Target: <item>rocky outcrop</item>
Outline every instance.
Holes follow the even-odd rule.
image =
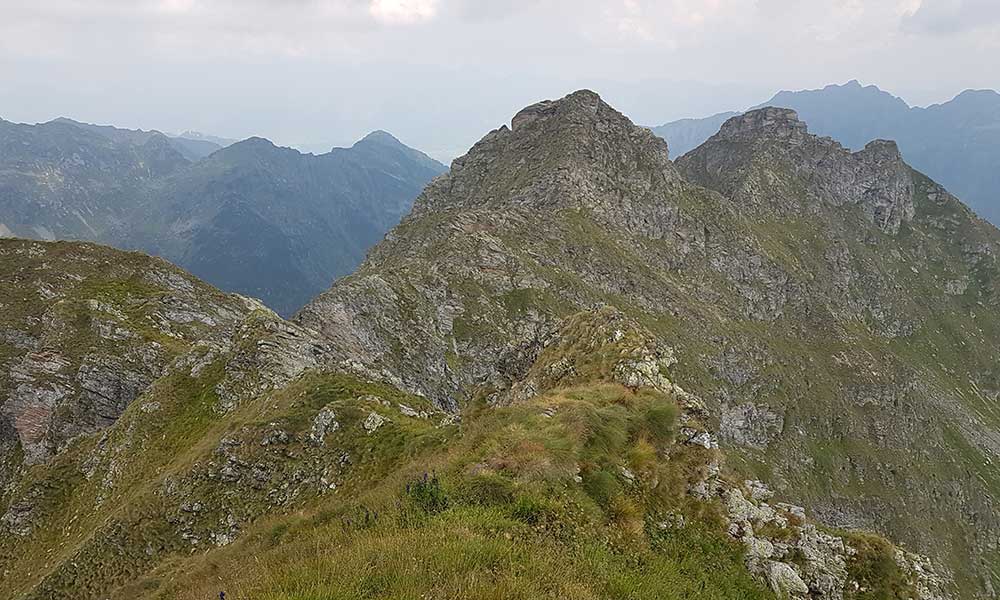
[[[810,139],[806,123],[800,121],[796,112],[790,109],[774,107],[766,107],[761,109],[750,111],[744,114],[733,116],[725,121],[717,134],[713,137],[718,140],[723,140],[737,142],[755,138],[779,140],[792,145],[800,146]]]
[[[770,442],[782,434],[784,424],[784,420],[782,416],[773,412],[766,407],[758,406],[750,403],[746,403],[724,410],[721,416],[720,431],[720,437],[736,445],[749,447],[760,450],[766,449]]]
[[[221,413],[232,411],[244,400],[255,398],[265,393],[282,387],[308,370],[316,368],[325,362],[331,351],[313,332],[285,321],[267,311],[243,322],[234,333],[232,344],[226,348],[232,353],[226,362],[223,379],[214,387],[219,399],[215,409]]]
[[[0,321],[6,334],[0,354],[0,418],[6,425],[6,461],[23,460],[24,464],[39,463],[59,453],[77,438],[108,428],[140,394],[165,372],[175,356],[198,344],[219,344],[227,341],[240,321],[262,305],[234,296],[225,296],[162,261],[92,245],[1,240],[0,247],[6,285],[0,291]]]
[[[730,118],[714,137],[678,161],[679,169],[691,180],[733,196],[734,200],[765,210],[794,208],[799,211],[810,211],[809,202],[825,202],[835,206],[848,203],[860,206],[866,218],[883,232],[896,234],[902,224],[912,220],[915,213],[913,179],[894,142],[883,140],[872,141],[863,150],[852,153],[833,140],[810,135],[805,125],[791,109],[767,107]],[[805,195],[787,178],[789,174],[804,185]]]
[[[849,536],[833,534],[809,516],[805,508],[785,502],[775,502],[775,492],[761,480],[732,481],[714,431],[709,427],[710,415],[703,401],[671,381],[671,370],[679,365],[673,349],[664,345],[627,315],[610,306],[574,314],[563,320],[541,346],[532,365],[512,387],[506,402],[520,402],[556,390],[599,382],[616,383],[634,390],[655,390],[679,408],[677,444],[698,448],[707,462],[700,471],[701,477],[691,482],[687,492],[705,503],[720,502],[723,506],[730,536],[744,545],[746,568],[769,587],[780,598],[824,598],[835,600],[850,598],[871,581],[866,580],[869,557],[851,545],[862,545],[867,538],[861,535],[855,543]],[[895,562],[905,585],[914,591],[914,600],[944,600],[952,597],[951,581],[930,559],[893,547],[879,538],[875,538],[882,553],[876,560]],[[620,475],[631,485],[640,484],[635,473],[623,466]],[[675,518],[660,525],[666,530],[686,527],[684,520]],[[755,412],[756,408],[749,404],[743,418],[770,419]],[[368,418],[380,423],[381,417],[373,412]]]
[[[774,493],[759,481],[746,481],[746,490],[734,487],[722,492],[730,521],[729,533],[745,546],[747,567],[768,584],[779,598],[829,598],[835,600],[851,597],[869,581],[860,581],[852,565],[871,558],[859,556],[859,549],[855,548],[851,539],[823,531],[808,520],[804,508],[778,502],[773,508],[768,502]],[[950,578],[940,574],[928,559],[897,549],[886,547],[887,555],[880,560],[895,561],[905,582],[913,591],[913,598],[921,600],[943,600],[952,597]],[[869,576],[861,570],[862,577]]]

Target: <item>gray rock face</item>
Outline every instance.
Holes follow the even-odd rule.
[[[721,437],[736,445],[749,447],[760,450],[766,449],[770,442],[781,435],[784,424],[782,416],[763,407],[747,403],[725,410],[722,414],[719,432]]]
[[[505,234],[513,230],[532,231],[542,223],[528,224],[542,211],[549,217],[563,210],[588,210],[608,226],[645,235],[665,236],[677,214],[672,206],[655,201],[665,190],[683,185],[669,160],[666,145],[646,129],[637,127],[591,92],[581,91],[556,102],[542,102],[518,113],[513,130],[503,126],[487,135],[465,156],[455,160],[449,173],[430,184],[417,201],[412,214],[370,256],[365,266],[303,309],[295,320],[327,338],[345,355],[383,367],[398,376],[406,389],[433,398],[442,409],[455,410],[468,385],[500,373],[500,386],[510,385],[510,376],[552,328],[556,316],[530,310],[523,314],[492,315],[490,308],[466,303],[472,298],[454,289],[459,280],[500,295],[551,286],[524,258],[522,248]],[[488,339],[450,342],[449,336],[474,321],[493,321],[505,333]],[[389,265],[407,263],[414,279],[404,282],[384,271]],[[465,369],[448,363],[447,356],[469,354]],[[615,274],[610,272],[601,287],[615,288]],[[437,214],[449,214],[449,221],[438,221]]]
[[[806,126],[791,109],[768,107],[733,117],[724,124],[719,133],[678,161],[679,168],[690,179],[734,195],[736,200],[764,209],[809,210],[809,202],[823,201],[833,205],[852,203],[860,206],[868,220],[884,232],[896,234],[902,224],[914,218],[914,183],[895,143],[884,140],[871,141],[863,150],[852,153],[830,138],[821,138],[809,134]],[[773,174],[773,180],[737,183],[740,162],[747,160],[747,156]],[[781,173],[790,171],[805,184],[807,196],[803,198],[793,190],[775,207],[773,195],[781,193]],[[763,192],[768,198],[759,197]]]
[[[0,331],[6,332],[0,340],[0,429],[7,478],[20,462],[33,465],[57,455],[77,438],[108,428],[146,388],[166,371],[172,358],[197,343],[216,344],[226,341],[252,307],[240,298],[221,294],[160,260],[91,245],[42,243],[0,239],[0,259],[6,284],[0,290]]]
[[[809,589],[791,566],[786,563],[780,562],[771,562],[768,569],[767,578],[769,584],[774,592],[781,598],[800,598],[804,597],[808,594]]]
[[[783,141],[793,145],[800,146],[808,141],[807,125],[799,119],[797,113],[791,109],[771,107],[766,107],[761,109],[734,116],[724,122],[716,137],[723,140],[738,141],[756,137],[764,137]]]
[[[851,578],[847,563],[858,553],[844,538],[821,531],[813,524],[806,521],[805,509],[782,503],[770,506],[767,501],[774,494],[760,481],[749,481],[747,487],[748,495],[736,487],[721,491],[730,522],[729,534],[742,542],[746,552],[745,558],[748,569],[768,584],[779,598],[824,598],[842,600],[856,590],[857,584]],[[897,550],[894,558],[902,568],[903,576],[908,578],[919,600],[934,600],[953,597],[947,589],[949,579],[941,575],[928,558]]]
[[[309,369],[316,368],[331,351],[313,332],[285,321],[267,311],[241,324],[235,332],[234,355],[226,364],[224,378],[215,386],[219,400],[215,409],[221,413],[227,413],[237,407],[243,399],[254,398],[265,392],[280,388]]]
[[[327,433],[336,431],[340,428],[340,424],[336,419],[336,415],[332,407],[325,407],[315,416],[309,438],[315,444],[323,444]]]
[[[365,431],[369,434],[373,433],[376,431],[388,422],[388,418],[382,416],[375,412],[370,412],[362,424]]]

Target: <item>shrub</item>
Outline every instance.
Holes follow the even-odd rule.
[[[449,500],[436,475],[429,475],[426,473],[419,479],[410,483],[406,487],[406,494],[416,506],[428,514],[434,514],[442,511],[448,508],[449,504]]]
[[[480,473],[465,479],[461,484],[459,493],[462,501],[468,504],[487,506],[505,505],[513,502],[515,489],[514,482],[504,476],[492,473]]]
[[[642,425],[645,432],[654,443],[663,446],[671,443],[675,434],[675,426],[677,411],[676,406],[671,402],[664,402],[658,402],[652,406],[645,412]]]
[[[621,487],[615,475],[605,470],[597,470],[583,473],[583,487],[587,494],[599,505],[603,508],[609,507],[612,500],[621,491]]]
[[[858,584],[858,590],[852,598],[868,600],[907,600],[915,597],[913,589],[905,574],[895,559],[895,551],[891,544],[882,538],[872,535],[855,533],[848,536],[849,543],[856,550],[856,554],[849,560],[848,567],[849,576]]]
[[[513,516],[520,521],[535,526],[545,525],[547,523],[554,520],[556,511],[550,501],[534,495],[526,494],[518,497],[514,505],[513,512]]]

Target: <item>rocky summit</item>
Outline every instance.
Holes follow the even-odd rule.
[[[88,245],[9,241],[0,264],[18,283],[0,293],[6,318],[0,343],[3,472],[0,588],[9,598],[295,598],[443,597],[502,598],[994,598],[1000,585],[1000,479],[993,465],[1000,454],[999,376],[992,352],[1000,330],[995,308],[1000,235],[941,187],[905,164],[892,142],[878,141],[855,153],[810,132],[791,110],[767,108],[733,117],[706,143],[674,162],[664,141],[630,121],[589,90],[526,107],[428,185],[410,213],[359,266],[287,321],[241,297],[223,294],[159,261]]]
[[[1000,94],[992,90],[966,90],[946,102],[925,107],[911,107],[902,99],[871,85],[862,86],[858,81],[854,80],[841,85],[829,85],[821,89],[780,92],[756,108],[783,107],[796,110],[814,133],[830,136],[852,149],[860,149],[874,139],[885,138],[897,141],[907,162],[944,185],[983,218],[995,224],[1000,223],[1000,211],[996,191],[1000,181]],[[729,111],[701,119],[684,119],[653,128],[654,132],[668,140],[675,156],[686,154],[715,134],[724,120],[736,114]]]

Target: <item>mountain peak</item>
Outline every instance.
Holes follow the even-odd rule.
[[[603,102],[598,94],[590,90],[583,89],[572,93],[559,100],[545,100],[526,107],[517,113],[513,118],[511,124],[511,129],[517,131],[539,120],[558,119],[574,119],[585,118],[589,115],[596,115]]]
[[[963,90],[956,98],[967,97],[988,97],[993,98],[1000,97],[1000,93],[992,89],[970,89]]]
[[[590,90],[581,90],[556,100],[547,100],[530,105],[515,114],[510,127],[502,126],[486,135],[465,155],[454,160],[448,176],[426,190],[414,207],[417,211],[433,206],[480,206],[497,203],[542,206],[592,206],[608,202],[616,180],[623,178],[641,179],[639,173],[646,174],[645,185],[676,178],[676,172],[669,160],[666,142],[644,127],[637,126]]]
[[[749,137],[765,137],[775,139],[782,139],[794,142],[801,142],[808,134],[807,124],[800,120],[795,110],[770,106],[750,111],[733,117],[725,122],[717,135],[724,139],[737,139]]]
[[[235,143],[224,149],[230,154],[239,154],[249,152],[268,152],[279,148],[269,139],[258,136],[252,136]]]
[[[393,135],[383,130],[376,130],[369,133],[356,143],[355,146],[359,143],[374,143],[396,145],[402,145],[402,143]]]
[[[938,106],[949,106],[953,109],[957,108],[963,110],[975,112],[982,111],[986,111],[995,112],[1000,105],[1000,93],[994,90],[988,89],[966,89],[949,102]]]
[[[74,125],[78,126],[80,125],[84,125],[84,123],[64,116],[59,116],[47,122],[49,123]]]
[[[896,141],[884,139],[875,139],[868,143],[862,151],[865,155],[897,161],[902,161],[903,159]]]
[[[842,110],[871,113],[875,111],[885,112],[902,111],[909,109],[905,101],[873,85],[862,85],[856,78],[843,84],[830,84],[818,89],[811,89],[795,91],[785,90],[776,94],[768,101],[755,107],[760,108],[767,106],[780,106],[798,109],[804,115],[807,121],[816,124],[814,117],[830,109],[831,105],[842,107]]]

